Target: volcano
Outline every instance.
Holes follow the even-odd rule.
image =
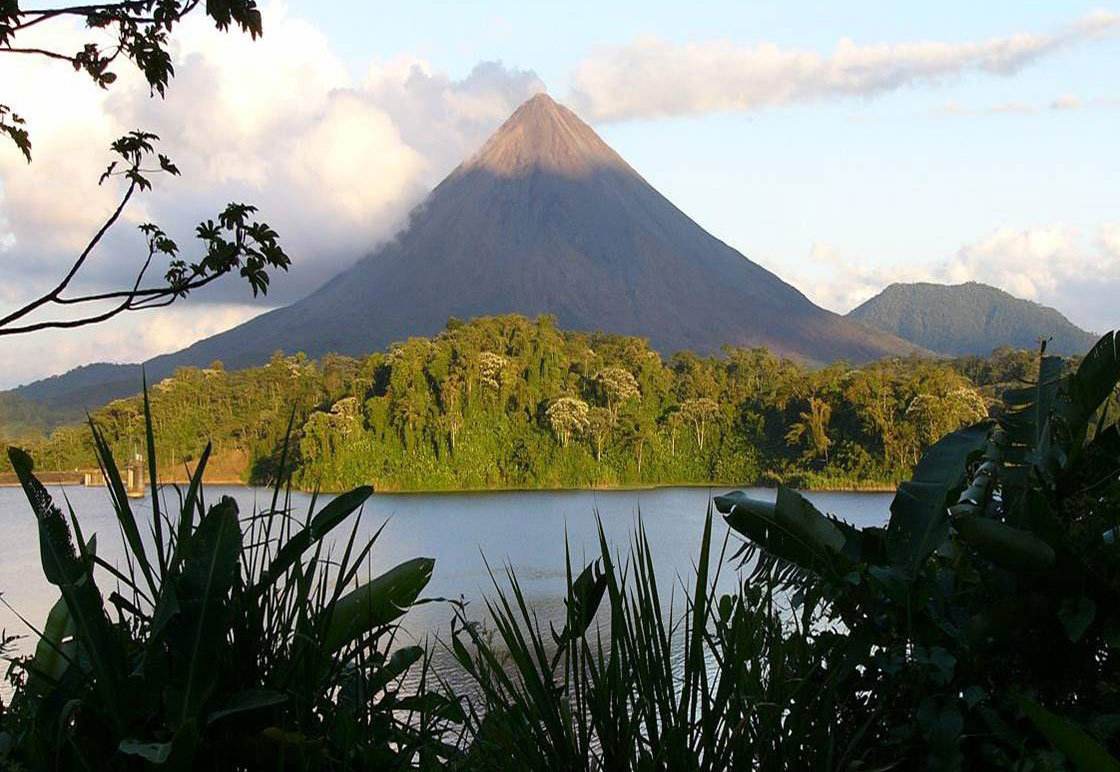
[[[162,377],[181,365],[202,366],[219,359],[230,369],[263,364],[276,349],[318,357],[330,352],[360,356],[411,336],[436,334],[452,316],[463,319],[492,314],[553,315],[561,328],[642,336],[664,354],[683,349],[717,354],[724,345],[760,347],[818,363],[841,359],[858,362],[915,351],[913,344],[816,306],[802,293],[705,231],[650,185],[573,112],[541,93],[519,107],[474,156],[458,166],[413,212],[406,227],[396,237],[300,301],[147,363],[149,378]],[[35,399],[33,388],[23,394]]]

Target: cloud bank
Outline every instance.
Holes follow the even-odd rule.
[[[996,286],[1016,296],[1055,307],[1082,328],[1098,332],[1120,328],[1120,244],[1120,222],[1102,224],[1087,232],[1071,225],[1053,224],[1022,228],[1002,227],[960,247],[953,255],[939,262],[874,265],[826,243],[813,243],[807,261],[788,271],[781,265],[774,266],[818,304],[843,314],[870,298],[890,283],[924,281],[955,284],[974,280]]]
[[[182,169],[182,178],[157,177],[156,190],[129,207],[129,222],[119,225],[84,275],[84,289],[115,288],[132,277],[142,242],[132,225],[151,220],[163,226],[185,249],[192,240],[194,224],[216,214],[229,200],[258,204],[261,217],[278,230],[294,264],[290,274],[275,282],[267,303],[287,303],[305,294],[389,236],[424,193],[493,130],[521,102],[544,87],[533,73],[481,62],[463,79],[453,80],[418,60],[375,61],[361,79],[352,76],[320,30],[275,4],[266,9],[266,34],[256,43],[237,33],[219,33],[198,14],[178,30],[173,53],[176,73],[165,100],[153,99],[141,78],[122,64],[114,87],[102,91],[64,64],[28,57],[5,63],[5,101],[26,117],[34,145],[34,162],[28,166],[13,148],[0,147],[0,264],[21,277],[0,290],[0,305],[19,300],[55,281],[113,206],[120,189],[111,184],[99,187],[96,179],[109,160],[108,143],[129,130],[142,127],[161,136],[160,148]],[[210,301],[249,302],[248,289],[232,277],[204,296]],[[75,48],[87,33],[72,29],[54,33],[50,42],[63,50]]]
[[[601,48],[578,66],[573,78],[573,102],[589,118],[608,121],[697,115],[715,112],[744,111],[843,97],[872,97],[913,85],[935,83],[976,73],[1004,76],[1015,74],[1028,65],[1064,49],[1120,33],[1120,15],[1101,11],[1084,17],[1060,29],[1044,34],[1023,33],[981,41],[954,43],[936,41],[862,45],[843,38],[829,56],[807,50],[788,49],[769,43],[742,46],[725,40],[679,45],[648,37],[624,46]]]

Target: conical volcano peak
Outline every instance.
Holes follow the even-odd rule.
[[[463,165],[462,171],[481,169],[502,177],[522,176],[536,169],[543,169],[568,176],[583,176],[603,167],[630,169],[625,162],[585,123],[573,112],[542,92],[537,94],[521,105],[489,139],[478,153]]]

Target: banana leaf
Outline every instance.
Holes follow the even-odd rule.
[[[1120,772],[1120,762],[1086,732],[1075,724],[1053,713],[1027,697],[1018,698],[1020,707],[1039,732],[1081,772]]]
[[[306,550],[319,541],[357,509],[362,506],[374,490],[368,486],[361,486],[335,498],[313,517],[310,523],[286,541],[252,590],[253,594],[258,595],[262,593],[294,564]]]
[[[73,624],[78,643],[90,663],[98,694],[103,701],[108,720],[120,728],[126,719],[122,710],[121,691],[126,669],[124,649],[105,612],[102,598],[92,576],[92,562],[82,559],[75,547],[66,520],[46,490],[33,473],[33,462],[25,452],[16,448],[9,448],[9,458],[38,522],[41,558],[45,579],[59,588]]]
[[[912,574],[948,538],[949,528],[948,507],[956,501],[956,495],[964,485],[969,461],[985,450],[993,424],[987,420],[948,435],[927,449],[917,465],[911,480],[901,484],[891,505],[891,516],[887,529],[887,553],[892,563]]]
[[[402,563],[343,596],[323,612],[320,621],[324,631],[322,641],[324,652],[332,654],[358,640],[367,633],[392,622],[398,618],[413,604],[430,580],[434,566],[434,560],[429,558],[415,558]]]
[[[739,491],[715,497],[714,504],[731,528],[745,536],[769,554],[804,569],[820,572],[835,566],[837,562],[845,563],[847,539],[843,531],[830,519],[821,513],[806,499],[795,491],[784,486],[779,488],[775,504],[753,499]]]
[[[224,496],[204,517],[186,545],[181,573],[169,581],[165,591],[174,594],[166,596],[177,608],[166,623],[166,641],[179,663],[176,682],[170,690],[172,714],[178,727],[200,724],[202,708],[213,689],[218,670],[210,665],[221,653],[226,644],[225,632],[228,628],[229,596],[238,570],[241,541],[237,506],[233,499]],[[162,616],[158,605],[156,617]]]

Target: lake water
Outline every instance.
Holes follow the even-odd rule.
[[[690,581],[711,496],[726,492],[725,488],[662,488],[619,491],[557,491],[427,494],[374,494],[363,509],[361,531],[370,534],[388,521],[372,551],[370,564],[374,575],[414,556],[435,558],[435,572],[424,595],[431,597],[466,598],[471,619],[483,618],[481,598],[495,594],[484,560],[498,573],[507,565],[514,569],[527,598],[545,626],[553,619],[562,627],[565,580],[565,538],[570,546],[575,570],[598,555],[596,512],[601,519],[609,543],[625,553],[640,515],[656,562],[659,586],[667,593],[678,576]],[[40,625],[59,594],[41,575],[36,522],[20,488],[0,488],[0,590],[6,602],[35,625]],[[113,564],[122,558],[119,533],[108,496],[103,488],[65,487],[50,491],[65,511],[64,494],[69,500],[86,536],[98,533],[98,554]],[[892,493],[820,492],[806,494],[821,510],[831,512],[856,525],[884,524]],[[431,637],[446,631],[453,611],[446,603],[432,603],[411,610],[402,623],[410,637]],[[214,503],[222,494],[236,498],[243,515],[270,505],[271,491],[244,487],[207,486],[207,502]],[[34,646],[34,637],[8,607],[0,606],[0,628],[28,635],[19,648],[25,652]],[[733,590],[738,579],[732,565],[722,566],[720,584],[724,589]],[[150,516],[150,498],[132,501],[137,520]],[[306,513],[311,496],[295,493],[292,502],[293,512]],[[729,531],[717,514],[713,525],[716,549]],[[98,582],[105,596],[115,587],[103,571]],[[751,489],[753,496],[773,500],[774,490]],[[348,536],[347,524],[336,530],[339,540]],[[437,656],[436,667],[443,671],[450,663]],[[728,555],[738,546],[738,540],[732,535]]]

